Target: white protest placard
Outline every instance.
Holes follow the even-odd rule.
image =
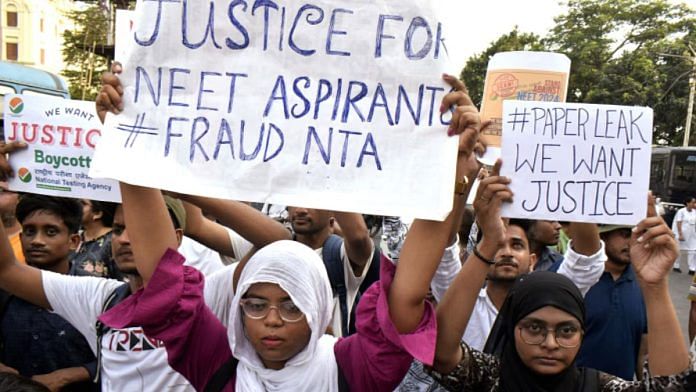
[[[66,197],[83,198],[104,201],[120,202],[120,193],[117,181],[92,178],[88,175],[95,146],[101,135],[101,124],[97,117],[94,103],[39,95],[19,95],[11,94],[4,97],[4,132],[6,141],[24,141],[29,147],[12,154],[9,162],[16,171],[15,176],[8,181],[9,190]]]
[[[512,178],[511,189],[514,194],[514,202],[503,207],[503,216],[510,217],[631,225],[636,224],[646,216],[651,154],[653,113],[651,108],[602,105],[550,103],[519,101],[505,101],[503,112],[502,165],[501,174]]]
[[[124,110],[119,116],[107,116],[104,137],[98,146],[91,174],[98,177],[113,178],[139,185],[222,198],[387,215],[405,215],[442,220],[452,207],[457,141],[445,135],[450,113],[440,114],[440,100],[449,90],[440,77],[447,64],[445,38],[432,2],[415,1],[297,1],[248,3],[236,0],[208,2],[147,1],[138,3],[128,56],[123,60]],[[446,9],[446,2],[438,2],[438,7]]]
[[[123,62],[127,57],[130,50],[132,40],[127,39],[132,34],[134,27],[134,10],[117,9],[116,13],[114,33],[115,41],[115,46],[114,61]]]

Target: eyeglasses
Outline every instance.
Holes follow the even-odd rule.
[[[580,345],[582,338],[582,329],[574,325],[563,325],[559,326],[554,329],[548,329],[543,324],[536,322],[530,322],[528,323],[524,323],[519,326],[520,334],[521,339],[527,344],[532,345],[540,345],[546,340],[548,333],[552,333],[556,342],[560,347],[567,348],[574,348]]]
[[[269,301],[257,298],[245,298],[240,301],[241,307],[245,315],[249,318],[258,320],[263,319],[270,313],[271,309],[276,309],[281,319],[286,322],[292,323],[300,321],[305,315],[292,301],[284,301],[277,305],[271,305]]]

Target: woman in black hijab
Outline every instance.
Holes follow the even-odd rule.
[[[669,228],[656,214],[653,203],[649,203],[648,216],[633,229],[630,248],[631,260],[644,296],[648,318],[648,345],[650,371],[655,377],[640,381],[628,381],[591,369],[579,369],[574,364],[583,338],[585,311],[582,295],[568,278],[549,272],[537,272],[521,277],[509,291],[490,334],[484,352],[474,350],[464,343],[456,350],[444,343],[462,336],[478,294],[498,248],[505,238],[506,226],[500,215],[501,204],[512,199],[508,178],[498,176],[501,163],[497,162],[491,177],[481,181],[474,206],[483,237],[438,306],[438,350],[448,355],[437,355],[431,375],[449,391],[522,391],[526,392],[623,391],[688,391],[687,381],[693,378],[687,350],[669,293],[667,277],[678,254],[678,248]]]
[[[509,391],[518,390],[517,386],[529,386],[530,390],[549,391],[597,391],[599,372],[589,369],[577,369],[574,365],[574,360],[579,350],[584,328],[585,309],[582,295],[575,285],[565,276],[551,272],[541,271],[520,278],[508,295],[500,311],[483,352],[494,354],[500,358],[500,390]],[[541,374],[547,367],[549,371],[560,368],[560,372],[553,374]],[[550,342],[553,347],[547,347],[550,334],[555,342]],[[549,318],[556,319],[552,326],[547,323]],[[516,344],[516,335],[520,336],[520,344]]]

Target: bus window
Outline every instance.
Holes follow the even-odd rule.
[[[696,154],[687,152],[681,153],[675,152],[673,159],[672,174],[671,185],[678,188],[687,188],[691,186],[696,179]]]
[[[60,93],[56,92],[39,91],[35,91],[30,89],[24,89],[22,92],[23,95],[45,96],[64,97],[64,95]]]

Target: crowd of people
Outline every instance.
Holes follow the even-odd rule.
[[[122,204],[30,194],[0,193],[0,391],[659,391],[678,391],[694,389],[694,368],[669,293],[668,278],[682,252],[691,272],[696,270],[695,198],[676,216],[674,232],[657,213],[653,197],[645,195],[649,213],[636,227],[501,218],[501,206],[512,201],[511,180],[499,174],[505,157],[484,173],[476,157],[486,149],[478,137],[483,125],[462,83],[449,75],[444,77],[453,89],[442,101],[442,110],[453,110],[448,136],[460,138],[452,210],[443,222],[382,217],[376,239],[362,214],[299,207],[259,207],[248,203],[167,192],[121,182]],[[123,108],[118,64],[104,78],[96,105],[100,117]],[[5,176],[14,175],[6,157],[25,147],[20,141],[1,145],[0,168]],[[472,209],[466,202],[474,178],[480,178]],[[696,306],[691,309],[696,330]]]

